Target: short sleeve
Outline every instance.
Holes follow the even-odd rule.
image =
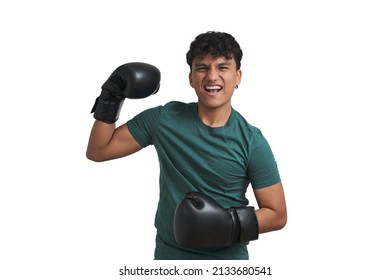
[[[155,127],[160,117],[162,106],[158,106],[144,111],[140,113],[126,123],[129,131],[136,141],[143,147],[153,144],[153,138]]]
[[[278,169],[277,164],[270,146],[268,142],[259,130],[254,133],[252,138],[248,169],[248,173],[249,179],[253,188],[256,189],[262,188],[276,184],[280,182],[281,180]]]

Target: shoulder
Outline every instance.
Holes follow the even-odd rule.
[[[246,120],[246,118],[237,111],[233,109],[233,111],[236,127],[241,130],[241,132],[248,136],[250,138],[263,138],[263,135],[261,131],[258,127],[253,125]]]
[[[160,117],[162,118],[166,118],[172,121],[172,119],[176,120],[184,118],[184,119],[191,118],[192,118],[194,112],[196,107],[196,103],[186,103],[178,101],[171,101],[160,107]]]
[[[192,108],[197,105],[195,104],[197,103],[186,103],[178,101],[171,101],[162,106],[164,111],[169,112],[180,112],[184,110],[184,111]]]
[[[165,104],[154,107],[153,107],[146,109],[137,115],[136,117],[153,116],[157,116],[155,117],[166,115],[178,113],[191,107],[192,107],[192,103],[189,103],[189,104],[177,101],[171,101]]]

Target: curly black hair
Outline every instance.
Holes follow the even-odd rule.
[[[216,58],[221,57],[228,59],[234,59],[236,63],[236,69],[239,70],[241,66],[241,61],[243,54],[239,44],[232,35],[224,32],[208,31],[208,32],[200,34],[196,36],[195,40],[191,43],[190,48],[186,55],[187,62],[191,69],[192,65],[192,61],[196,58],[202,58],[209,54]]]

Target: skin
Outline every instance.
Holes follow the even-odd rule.
[[[232,59],[229,60],[222,57],[216,59],[209,55],[202,59],[194,59],[192,66],[192,70],[189,75],[189,80],[190,84],[194,89],[198,97],[198,115],[202,122],[211,127],[224,126],[230,117],[231,111],[231,100],[234,92],[235,86],[240,84],[242,74],[241,70],[236,70],[236,62]]]
[[[223,57],[216,58],[209,55],[202,58],[198,58],[194,59],[189,76],[189,82],[191,86],[195,91],[198,98],[198,116],[203,123],[211,127],[217,127],[224,126],[227,122],[230,116],[232,108],[231,103],[232,98],[236,85],[240,84],[242,75],[242,71],[236,68],[236,63],[234,59],[227,59]],[[96,120],[92,128],[88,144],[86,156],[89,160],[100,162],[130,155],[141,150],[142,148],[131,135],[125,123],[117,128],[115,124],[109,124]],[[287,222],[287,212],[283,187],[282,182],[260,189],[254,190],[254,194],[258,205],[256,211],[259,227],[259,233],[263,233],[278,230],[284,227]]]

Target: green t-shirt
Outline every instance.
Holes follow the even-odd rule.
[[[225,126],[213,128],[206,125],[198,118],[197,109],[197,103],[183,103],[174,101],[167,104],[146,110],[127,122],[128,129],[137,142],[143,147],[153,144],[157,152],[160,166],[160,195],[155,220],[157,232],[156,240],[155,259],[249,259],[246,244],[240,244],[226,248],[198,250],[182,248],[175,241],[173,230],[173,222],[174,210],[187,192],[198,191],[212,197],[224,207],[244,207],[248,205],[248,200],[245,195],[249,184],[255,189],[269,186],[281,182],[276,162],[269,145],[259,129],[249,124],[238,112],[233,109],[230,117]]]

